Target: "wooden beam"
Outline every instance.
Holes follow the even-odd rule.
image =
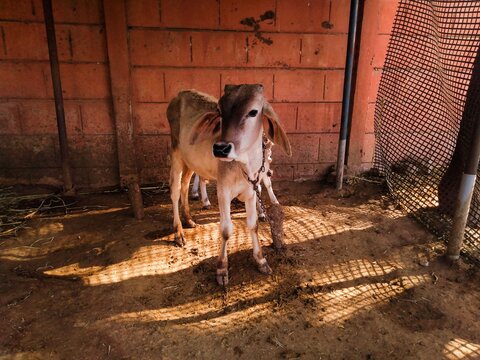
[[[132,112],[131,81],[129,55],[127,37],[126,10],[124,0],[103,0],[107,43],[111,88],[116,131],[120,179],[121,186],[127,186],[135,217],[139,219],[143,218],[144,213],[143,208],[142,196],[140,191],[138,171],[134,141],[134,128]]]

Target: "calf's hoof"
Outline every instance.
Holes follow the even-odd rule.
[[[203,205],[202,210],[209,210],[210,209],[210,205]]]
[[[176,233],[174,239],[175,245],[182,247],[186,244],[183,232],[181,233]]]
[[[265,222],[267,221],[266,218],[265,214],[261,214],[258,216],[258,220],[261,222]]]
[[[184,227],[189,228],[194,228],[196,227],[196,223],[191,219],[186,219],[183,224]]]
[[[200,199],[199,194],[191,194],[190,198],[191,200],[195,200],[195,201]]]
[[[260,263],[257,264],[258,268],[258,269],[262,274],[269,275],[273,273],[272,269],[270,267],[265,259],[264,260],[264,261]]]
[[[228,270],[226,269],[217,269],[216,274],[216,278],[217,282],[219,285],[224,287],[228,285]]]

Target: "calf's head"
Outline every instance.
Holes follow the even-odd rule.
[[[285,132],[281,126],[277,115],[269,103],[264,99],[263,86],[259,84],[244,84],[240,85],[225,85],[224,94],[219,101],[219,114],[207,113],[197,122],[192,135],[192,142],[201,137],[214,135],[215,139],[212,150],[214,156],[224,161],[230,161],[234,160],[245,163],[248,159],[248,153],[259,141],[263,133],[275,144],[279,145],[287,155],[291,156],[291,147]]]

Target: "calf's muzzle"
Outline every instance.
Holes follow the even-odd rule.
[[[233,147],[233,143],[218,142],[213,144],[213,153],[215,157],[220,158],[227,158],[229,155]]]

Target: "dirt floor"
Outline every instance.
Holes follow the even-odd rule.
[[[184,248],[174,247],[171,229],[171,208],[168,193],[146,194],[146,218],[140,222],[132,218],[125,193],[83,195],[68,213],[38,213],[13,237],[0,237],[0,359],[343,359],[480,359],[480,276],[478,268],[463,262],[452,268],[441,260],[443,244],[395,207],[380,186],[362,182],[347,188],[340,196],[327,185],[306,183],[282,185],[277,194],[286,212],[285,227],[286,254],[278,254],[271,249],[268,224],[260,224],[260,236],[268,260],[274,272],[271,276],[262,275],[256,270],[245,225],[245,214],[241,207],[234,207],[235,234],[229,243],[230,286],[224,290],[215,283],[215,261],[219,246],[218,209],[201,210],[200,202],[193,202],[193,213],[198,225],[196,229],[186,229],[187,244]],[[214,191],[210,191],[212,203],[216,203]]]

